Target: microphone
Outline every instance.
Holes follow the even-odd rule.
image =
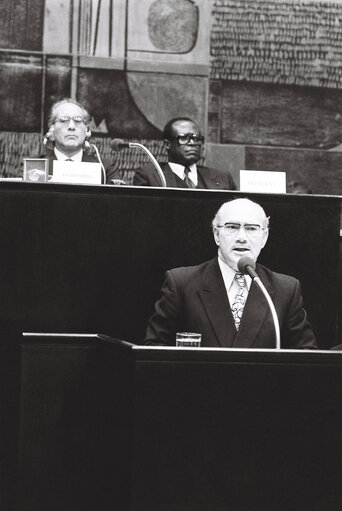
[[[251,275],[249,276],[253,279],[259,276],[257,274],[255,271],[255,266],[256,268],[255,262],[253,259],[247,256],[244,256],[239,259],[238,264],[238,269],[241,273]]]
[[[85,144],[85,148],[89,149],[93,148],[95,150],[96,156],[101,166],[102,174],[103,174],[104,184],[106,184],[106,172],[102,161],[97,147],[96,145],[87,141],[85,141],[84,146]]]
[[[119,151],[123,150],[125,148],[129,148],[130,146],[130,144],[120,139],[114,139],[110,142],[110,146],[112,150],[116,152]]]
[[[239,259],[238,264],[238,269],[242,274],[247,274],[256,282],[263,293],[267,301],[271,311],[274,324],[275,331],[276,337],[276,349],[281,349],[280,334],[280,330],[278,317],[272,300],[268,292],[263,284],[260,279],[255,270],[256,265],[254,260],[250,257],[244,256]]]
[[[125,148],[130,148],[137,147],[143,150],[148,156],[158,173],[162,183],[162,188],[167,186],[165,177],[163,172],[160,166],[157,161],[149,150],[143,145],[139,143],[133,142],[126,142],[120,139],[114,139],[110,142],[110,146],[113,151],[120,151]]]

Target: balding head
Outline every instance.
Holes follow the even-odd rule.
[[[228,265],[236,271],[239,259],[243,256],[250,256],[255,262],[266,242],[268,237],[268,219],[263,208],[258,204],[246,198],[240,198],[224,203],[218,210],[212,223],[215,241],[218,246],[218,256]]]

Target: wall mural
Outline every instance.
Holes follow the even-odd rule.
[[[45,13],[44,51],[58,53],[68,49],[79,56],[77,64],[73,69],[72,91],[76,97],[85,101],[93,114],[92,130],[96,133],[117,135],[117,127],[121,126],[121,136],[136,137],[158,137],[162,128],[169,118],[178,115],[190,115],[197,119],[205,130],[209,67],[209,28],[205,21],[210,14],[210,3],[203,0],[129,0],[87,0],[83,2],[64,1],[62,9],[52,0],[46,0]],[[97,72],[97,84],[101,94],[93,94],[94,68]],[[57,16],[62,25],[57,32],[55,21]],[[122,75],[119,88],[116,79],[120,71]],[[104,116],[99,120],[99,111],[104,111]],[[111,80],[114,69],[116,78]],[[126,90],[121,86],[126,83]]]

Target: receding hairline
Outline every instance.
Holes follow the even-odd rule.
[[[170,140],[173,134],[172,131],[174,129],[174,125],[178,123],[185,122],[189,122],[196,126],[197,127],[199,131],[201,131],[199,126],[197,122],[190,118],[185,116],[183,117],[178,116],[180,117],[171,118],[164,127],[163,132],[163,139],[166,140]]]
[[[54,103],[51,108],[48,120],[48,127],[52,126],[52,124],[54,124],[56,116],[56,110],[61,106],[65,104],[72,104],[78,107],[82,110],[85,122],[88,123],[90,119],[90,117],[89,113],[83,105],[75,100],[71,98],[64,98]]]
[[[259,210],[263,218],[263,227],[268,229],[269,225],[269,218],[266,214],[265,211],[261,205],[256,202],[251,200],[247,198],[237,198],[239,199],[234,199],[223,203],[217,211],[212,221],[212,228],[215,229],[219,224],[218,220],[223,209],[229,205],[233,203],[240,202],[240,201],[246,203],[256,206]]]

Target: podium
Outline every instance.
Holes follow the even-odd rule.
[[[196,511],[218,510],[231,511],[339,510],[342,503],[341,474],[342,440],[341,404],[342,376],[342,353],[297,351],[163,348],[136,346],[111,340],[102,345],[105,380],[101,395],[106,397],[103,408],[105,415],[100,419],[102,447],[99,451],[99,465],[96,472],[100,480],[110,491],[109,499],[103,509],[115,509],[115,500],[121,491],[119,508],[137,511],[177,510]]]
[[[67,509],[71,502],[73,511],[84,509],[91,511],[125,510],[134,511],[203,511],[211,510],[237,511],[340,510],[342,502],[341,478],[342,472],[342,418],[341,401],[342,379],[342,351],[246,350],[206,348],[146,347],[100,335],[91,337],[30,337],[22,345],[22,364],[21,465],[21,511]],[[25,449],[28,439],[35,456],[35,465]]]

